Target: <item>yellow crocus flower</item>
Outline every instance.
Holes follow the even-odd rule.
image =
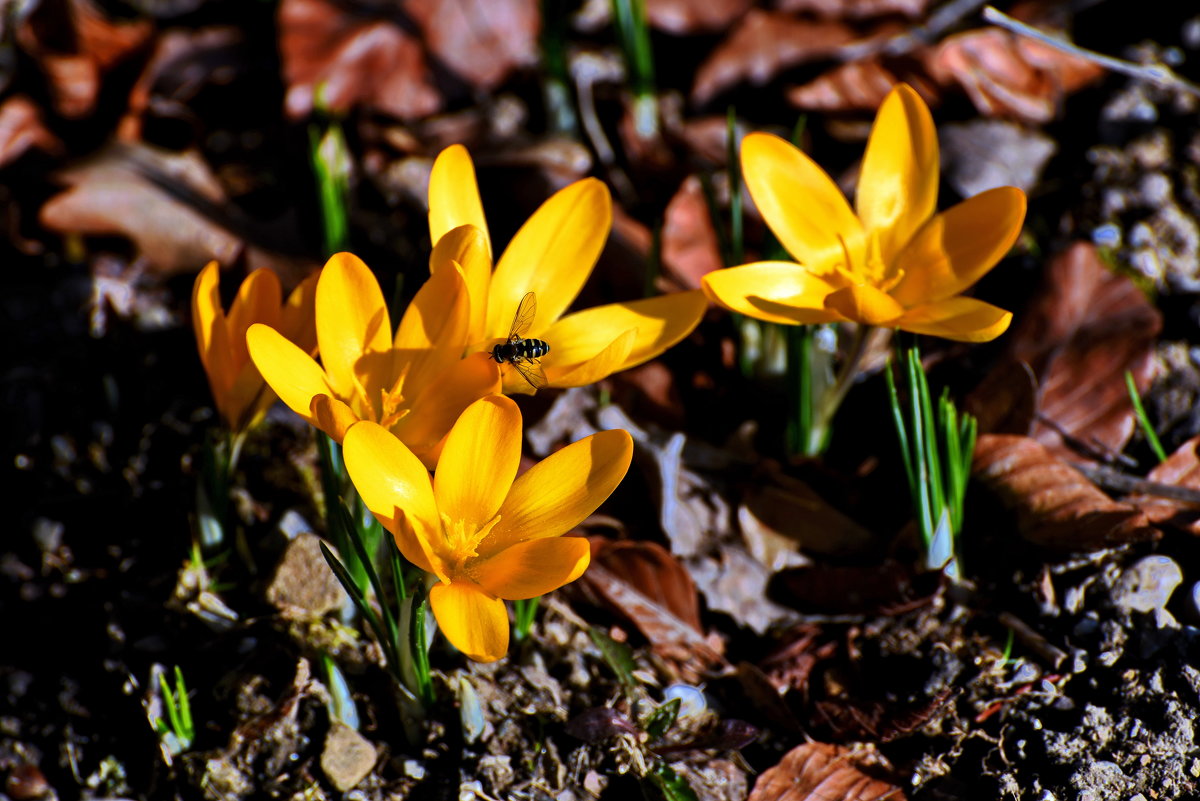
[[[632,439],[625,430],[603,431],[564,447],[517,477],[522,438],[522,417],[514,401],[496,394],[470,404],[448,433],[433,479],[413,452],[384,428],[369,422],[354,425],[346,435],[343,452],[348,473],[365,504],[394,537],[404,557],[439,580],[430,590],[430,605],[440,628],[452,644],[475,661],[495,661],[507,652],[509,628],[504,601],[539,597],[579,577],[589,564],[590,553],[587,539],[562,536],[591,514],[615,489],[627,472],[632,457]]]
[[[222,306],[219,287],[220,267],[214,260],[200,271],[194,284],[192,299],[192,320],[199,353],[218,412],[230,430],[236,434],[246,430],[259,420],[276,399],[248,355],[245,339],[247,329],[254,323],[264,323],[275,328],[300,351],[313,353],[316,343],[313,315],[316,275],[311,276],[300,284],[283,304],[281,285],[278,276],[269,268],[260,268],[250,273],[243,281],[226,316]]]
[[[492,249],[472,162],[466,148],[456,144],[442,151],[433,166],[429,190],[429,220],[431,239],[435,244],[433,269],[451,257],[461,264],[471,300],[467,353],[487,352],[508,337],[521,300],[531,291],[536,297],[536,316],[521,336],[546,341],[551,348],[540,364],[549,387],[573,387],[593,383],[613,373],[649,361],[691,333],[703,315],[708,302],[700,290],[596,307],[565,315],[589,277],[608,237],[612,221],[612,203],[607,187],[594,177],[577,181],[553,195],[521,226],[493,268]],[[505,393],[531,392],[529,385],[507,364],[502,367]],[[461,255],[465,249],[475,254],[474,259]]]
[[[387,307],[376,277],[360,259],[346,252],[332,256],[323,269],[315,290],[316,336],[323,366],[268,325],[251,325],[246,337],[249,353],[268,383],[292,410],[341,443],[350,426],[363,419],[384,425],[429,465],[435,462],[442,440],[463,409],[476,399],[500,390],[498,367],[485,353],[459,360],[466,340],[468,300],[460,268],[451,262],[440,266],[413,298],[393,336]]]
[[[740,153],[746,184],[767,225],[798,264],[790,262],[759,262],[710,273],[704,277],[704,290],[720,305],[755,318],[788,325],[850,321],[969,342],[989,341],[1007,330],[1012,313],[961,294],[995,265],[1016,242],[1027,206],[1021,189],[1002,186],[979,194],[936,214],[939,167],[937,136],[928,108],[915,91],[903,84],[894,87],[881,106],[870,136],[860,174],[854,211],[832,179],[797,147],[773,135],[753,132],[744,139]]]

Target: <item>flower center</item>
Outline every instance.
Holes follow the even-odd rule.
[[[478,546],[500,520],[500,515],[495,516],[487,522],[481,525],[474,522],[460,519],[451,519],[444,511],[441,515],[443,532],[446,547],[445,560],[451,572],[461,574],[466,572],[466,562],[476,557]]]
[[[870,285],[886,293],[903,279],[903,270],[891,268],[883,259],[878,235],[871,234],[868,239],[864,264],[860,266],[855,265],[848,247],[843,237],[837,235],[843,254],[843,260],[834,266],[835,272],[851,285]]]

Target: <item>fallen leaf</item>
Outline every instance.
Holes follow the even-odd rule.
[[[700,179],[694,175],[686,178],[666,207],[661,237],[661,257],[664,268],[686,289],[699,289],[702,284],[701,280],[704,275],[725,266],[721,255],[719,242]]]
[[[16,38],[23,50],[36,60],[47,75],[54,109],[65,118],[78,118],[88,116],[95,107],[103,74],[145,45],[153,34],[153,23],[147,19],[112,22],[92,0],[42,0],[17,28]]]
[[[1005,116],[1035,123],[1045,123],[1056,117],[1066,96],[1103,75],[1103,69],[1093,62],[998,28],[990,27],[952,35],[926,53],[925,62],[930,76],[944,86],[956,83],[964,89],[980,113],[986,116]]]
[[[979,433],[1015,434],[1026,436],[1031,433],[1036,419],[1038,382],[1029,365],[1022,361],[1008,360],[995,367],[968,396],[965,402],[965,410],[976,418]]]
[[[947,181],[961,197],[970,197],[996,187],[1015,186],[1029,194],[1038,185],[1045,165],[1058,149],[1056,140],[1040,130],[1023,126],[1008,120],[974,119],[964,123],[939,126],[938,132],[943,173]]]
[[[699,617],[699,603],[694,584],[686,568],[665,549],[655,543],[632,541],[614,541],[591,536],[592,562],[578,583],[600,598],[610,608],[633,624],[653,645],[669,647],[684,646],[712,661],[723,662],[723,658],[702,632]]]
[[[686,568],[664,548],[656,543],[626,540],[615,541],[594,537],[589,540],[592,546],[592,567],[600,565],[615,577],[698,633],[702,632],[699,615],[699,602],[694,584]]]
[[[1200,490],[1200,435],[1185,442],[1163,462],[1154,468],[1146,477],[1147,481],[1178,487]],[[1200,536],[1200,507],[1161,496],[1134,495],[1124,499],[1145,512],[1153,524],[1168,524]]]
[[[537,0],[405,0],[404,8],[422,28],[426,45],[441,62],[480,90],[494,89],[516,69],[536,66],[540,53],[538,41],[541,26]]]
[[[881,565],[863,566],[829,566],[788,568],[777,573],[772,581],[772,596],[780,602],[801,610],[827,614],[899,614],[923,606],[932,600],[940,585],[940,574],[936,572],[917,572],[899,562],[889,561]]]
[[[884,64],[880,58],[874,57],[850,62],[833,68],[812,81],[787,90],[787,99],[794,106],[801,109],[817,111],[875,111],[896,83],[906,80],[932,107],[940,102],[940,94],[928,80],[908,72],[898,74]]]
[[[919,18],[930,4],[932,0],[778,0],[776,6],[780,11],[810,13],[825,19],[851,20],[866,19],[889,15],[898,15],[914,19]]]
[[[828,556],[839,556],[862,552],[874,543],[874,538],[869,531],[828,503],[805,482],[787,475],[776,467],[769,466],[760,472],[745,493],[738,514],[739,522],[752,552],[773,570],[783,566],[768,556],[778,545],[770,545],[777,539],[790,544],[793,552],[798,550]]]
[[[60,155],[63,151],[63,145],[60,139],[48,130],[43,124],[40,109],[25,95],[15,95],[5,99],[0,107],[0,167],[16,161],[31,149],[36,148],[50,155]]]
[[[204,161],[194,152],[174,154],[145,145],[113,144],[87,160],[56,173],[56,179],[68,187],[48,200],[38,213],[41,224],[55,233],[127,237],[133,242],[139,254],[154,271],[164,274],[195,271],[212,259],[228,265],[243,255],[250,269],[268,265],[278,272],[285,285],[294,285],[315,266],[308,261],[277,254],[260,247],[246,245],[242,238],[183,200],[187,195],[217,213],[226,203],[222,189]]]
[[[755,9],[746,14],[724,41],[718,45],[697,71],[691,94],[694,103],[702,105],[724,91],[744,81],[757,85],[765,84],[783,70],[828,57],[840,47],[856,38],[855,30],[841,23],[802,20],[784,13]]]
[[[1091,243],[1077,243],[1051,261],[1046,273],[1045,287],[1023,317],[1010,338],[1010,357],[1029,364],[1039,382],[1039,419],[1032,436],[1063,458],[1079,458],[1080,444],[1092,458],[1121,451],[1133,433],[1136,422],[1124,378],[1125,371],[1131,371],[1140,392],[1151,384],[1155,367],[1154,344],[1161,327],[1161,315],[1130,280],[1107,269]]]
[[[1079,472],[1061,460],[1049,449],[1035,440],[1018,435],[984,434],[977,441],[972,468],[972,476],[987,487],[1009,508],[1016,512],[1018,531],[1022,537],[1042,547],[1063,552],[1087,552],[1132,542],[1157,539],[1161,533],[1152,527],[1146,514],[1131,504],[1113,501]]]
[[[119,126],[118,137],[125,141],[140,141],[143,118],[149,112],[161,116],[188,118],[194,113],[186,106],[206,85],[231,83],[241,76],[246,61],[244,49],[246,45],[242,31],[230,25],[196,29],[172,29],[157,37],[154,51],[130,93],[127,111]]]
[[[678,35],[721,30],[745,14],[754,4],[754,0],[646,0],[646,13],[649,24],[654,28]]]
[[[901,788],[890,782],[870,776],[855,764],[856,751],[829,744],[810,742],[798,746],[787,753],[777,765],[765,771],[757,780],[747,801],[904,801],[905,796]]]
[[[279,48],[287,92],[284,106],[292,119],[307,117],[316,105],[334,112],[344,112],[358,106],[402,119],[421,117],[434,113],[441,107],[441,96],[434,87],[420,41],[391,21],[354,15],[326,0],[282,0],[278,10]]]

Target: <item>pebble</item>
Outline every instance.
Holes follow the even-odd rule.
[[[1164,609],[1175,589],[1182,583],[1183,577],[1181,568],[1173,559],[1160,555],[1151,555],[1140,560],[1128,568],[1122,575],[1113,591],[1112,601],[1117,608],[1146,613]]]
[[[296,617],[319,617],[342,606],[346,599],[345,593],[320,551],[320,540],[315,534],[305,533],[298,536],[289,543],[266,593],[267,600],[284,614]]]
[[[377,755],[374,745],[355,730],[343,724],[335,722],[331,725],[320,760],[321,768],[329,780],[339,792],[344,793],[352,789],[368,775],[374,766]]]

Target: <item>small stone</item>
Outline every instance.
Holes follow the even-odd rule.
[[[345,592],[326,562],[321,552],[319,538],[311,532],[299,535],[289,543],[266,593],[267,600],[286,617],[296,618],[319,617],[330,611],[340,608],[346,600]]]
[[[1112,600],[1117,607],[1128,610],[1148,613],[1165,607],[1175,589],[1183,580],[1182,570],[1173,559],[1160,555],[1150,555],[1138,561],[1123,573],[1114,590]]]
[[[367,776],[374,766],[377,755],[376,750],[372,743],[356,731],[336,721],[331,727],[326,739],[320,761],[321,768],[329,780],[339,792],[345,793],[353,788]]]

